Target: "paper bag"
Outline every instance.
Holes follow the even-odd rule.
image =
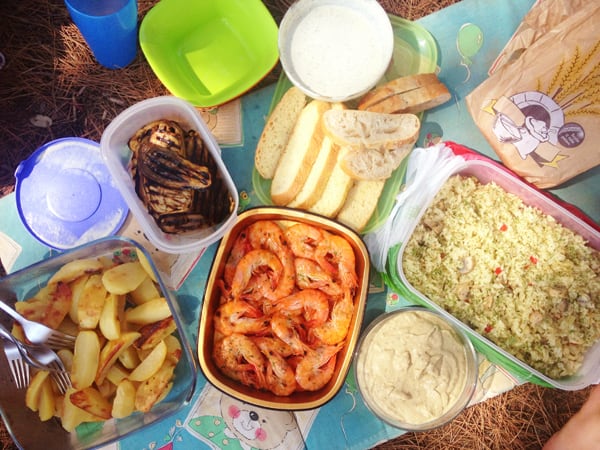
[[[600,164],[600,113],[600,36],[596,30],[600,19],[600,3],[590,3],[537,39],[515,59],[498,67],[491,76],[466,97],[466,104],[475,122],[503,163],[512,170],[540,188],[554,187],[591,168]]]
[[[494,62],[488,72],[489,76],[504,65],[511,63],[518,59],[522,53],[541,37],[578,12],[590,1],[588,0],[537,0],[530,10],[525,16],[509,41]]]

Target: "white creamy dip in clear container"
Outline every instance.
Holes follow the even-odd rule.
[[[474,348],[465,334],[436,312],[419,307],[408,307],[378,317],[365,331],[355,356],[355,372],[358,388],[368,408],[382,420],[393,426],[406,430],[419,431],[433,429],[450,421],[466,407],[475,389],[477,381],[477,360]]]
[[[288,9],[280,25],[279,38],[279,49],[282,66],[290,81],[310,97],[327,101],[345,101],[360,96],[375,86],[385,73],[391,60],[394,42],[392,26],[386,13],[376,0],[300,0]]]

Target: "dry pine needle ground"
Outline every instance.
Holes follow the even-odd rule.
[[[14,190],[14,170],[21,161],[46,142],[63,136],[79,136],[98,141],[104,129],[113,118],[127,107],[143,99],[168,93],[152,72],[140,51],[132,64],[119,71],[105,69],[96,64],[76,28],[70,20],[62,0],[35,1],[27,0],[12,2],[5,0],[0,3],[0,50],[7,62],[0,70],[0,197]],[[406,449],[450,450],[455,449],[499,449],[505,450],[538,449],[581,406],[589,391],[565,392],[527,384],[468,409],[449,425],[427,433],[409,433],[379,446],[379,450]],[[378,0],[388,12],[413,21],[451,4],[458,0]],[[293,0],[263,0],[278,22]],[[30,119],[37,114],[51,118],[53,124],[48,127],[33,126]],[[4,427],[0,427],[0,442],[4,449],[15,449]],[[140,18],[156,1],[138,0]],[[260,86],[275,82],[279,72],[278,67]]]

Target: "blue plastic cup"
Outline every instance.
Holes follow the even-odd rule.
[[[64,0],[73,21],[77,26],[97,61],[103,66],[110,69],[116,69],[125,67],[135,58],[137,50],[137,0]]]

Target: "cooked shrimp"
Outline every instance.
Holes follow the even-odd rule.
[[[277,337],[263,336],[260,336],[252,338],[257,345],[263,352],[267,349],[271,352],[275,352],[280,355],[286,358],[290,356],[294,355],[294,351],[292,347]]]
[[[276,395],[283,396],[289,395],[295,391],[296,385],[295,373],[291,366],[286,361],[285,357],[292,355],[292,349],[286,344],[278,338],[261,337],[253,339],[267,360],[265,382],[265,387]]]
[[[248,233],[250,244],[254,249],[264,249],[269,250],[278,256],[283,268],[283,272],[277,283],[276,288],[265,296],[271,300],[276,300],[292,293],[295,281],[295,270],[293,253],[288,246],[281,227],[274,222],[269,220],[260,220],[248,226]]]
[[[295,256],[310,259],[314,259],[315,255],[315,250],[318,244],[323,238],[322,232],[319,228],[303,223],[297,223],[288,228],[284,233],[291,249]]]
[[[265,380],[266,362],[262,353],[252,339],[242,334],[234,333],[216,342],[213,349],[213,358],[218,368],[227,376],[244,384],[260,389],[265,385]]]
[[[275,307],[275,310],[285,314],[301,314],[307,327],[313,327],[321,325],[326,321],[329,316],[329,302],[328,297],[324,292],[314,289],[306,289],[292,294],[280,300]]]
[[[346,290],[343,297],[333,305],[330,318],[323,325],[310,329],[311,339],[315,338],[325,344],[332,345],[342,342],[347,336],[354,309],[353,294],[348,290]]]
[[[262,315],[262,311],[243,300],[233,300],[220,305],[217,309],[214,315],[214,324],[216,330],[225,335],[230,335],[235,333],[263,335],[269,331],[269,325],[268,318]]]
[[[296,381],[301,388],[308,391],[314,391],[319,389],[326,385],[330,380],[335,370],[336,355],[341,349],[343,345],[336,345],[332,346],[322,346],[310,351],[301,359],[296,368]]]
[[[246,231],[242,231],[235,240],[232,246],[224,268],[223,278],[228,287],[230,286],[237,266],[242,258],[251,248],[249,239]]]
[[[303,354],[309,348],[305,341],[305,336],[306,334],[300,323],[298,318],[291,315],[280,312],[275,312],[271,317],[270,323],[273,334],[290,346],[293,350],[293,354],[298,355]]]
[[[247,287],[252,276],[257,273],[264,272],[268,273],[268,277],[270,286],[260,286],[266,292],[274,290],[277,285],[278,281],[282,278],[283,270],[282,264],[275,254],[267,250],[257,249],[250,251],[244,255],[238,263],[232,279],[230,293],[233,299],[239,298]]]
[[[328,273],[315,261],[311,259],[301,257],[295,258],[296,280],[297,286],[302,289],[318,289],[332,296],[340,296],[343,292],[342,287],[334,280],[332,276]]]
[[[267,296],[272,295],[274,287],[273,274],[268,271],[266,272],[261,272],[253,274],[246,286],[241,294],[241,299],[245,300],[263,310],[266,315],[267,311],[266,307],[267,303]],[[227,298],[232,299],[231,295]]]
[[[276,222],[269,220],[260,220],[249,225],[247,229],[249,240],[252,247],[256,249],[257,248],[268,249],[276,253],[282,248],[287,246],[284,234],[282,229]]]
[[[338,277],[345,288],[353,290],[357,287],[358,281],[356,272],[355,255],[351,246],[345,238],[330,233],[326,233],[324,239],[318,245],[315,251],[315,259],[325,271]]]

